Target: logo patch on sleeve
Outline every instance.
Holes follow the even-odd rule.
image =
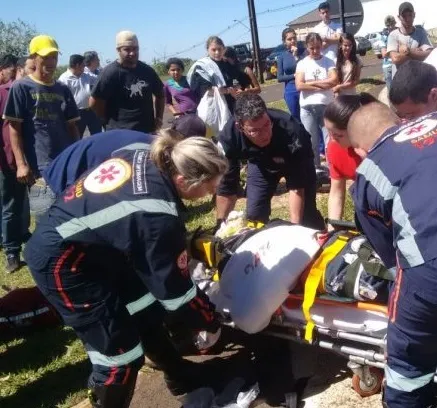
[[[131,178],[132,171],[130,165],[124,160],[118,158],[114,158],[108,160],[100,165],[87,176],[84,182],[84,188],[88,191],[94,193],[106,193],[114,190],[122,186],[125,182]]]
[[[423,137],[428,137],[436,134],[437,121],[433,119],[425,119],[425,120],[407,127],[400,132],[394,137],[394,141],[400,143],[407,141],[410,141],[415,139],[419,139]]]
[[[177,260],[177,265],[181,272],[184,277],[189,277],[188,262],[188,254],[186,250],[184,250],[179,256]]]
[[[147,161],[148,151],[144,150],[137,150],[135,153],[133,163],[133,176],[132,180],[133,186],[133,191],[135,195],[147,194],[148,192],[146,173],[146,169]]]

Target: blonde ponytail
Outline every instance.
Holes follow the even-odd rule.
[[[185,179],[187,186],[193,187],[222,175],[227,171],[228,165],[228,161],[223,155],[212,141],[203,137],[191,137],[186,139],[180,140],[172,136],[165,130],[155,140],[152,145],[151,152],[151,157],[157,167],[163,172],[171,176],[178,174],[182,175]]]

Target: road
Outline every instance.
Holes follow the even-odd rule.
[[[361,77],[364,78],[372,77],[376,75],[382,74],[382,65],[381,60],[379,60],[375,57],[368,57],[363,59],[364,65],[362,71]],[[283,98],[283,92],[284,84],[275,84],[269,86],[263,87],[261,94],[263,98],[267,103],[277,101]]]
[[[362,57],[363,67],[361,77],[364,78],[372,77],[376,75],[382,74],[382,67],[381,69],[382,62],[372,55],[367,57]],[[283,99],[283,90],[284,86],[281,82],[276,84],[270,85],[263,87],[261,94],[266,103],[273,102]],[[166,125],[170,119],[171,121],[172,116],[168,110],[166,109],[164,116],[164,125]]]

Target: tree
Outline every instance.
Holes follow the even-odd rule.
[[[159,76],[164,76],[168,75],[168,73],[166,67],[166,63],[165,61],[161,61],[155,58],[154,58],[152,62],[152,66]],[[189,58],[181,58],[185,68],[185,73],[189,72],[188,71],[194,63],[194,62],[196,62]]]
[[[0,54],[12,54],[18,57],[24,56],[28,54],[28,47],[31,40],[37,33],[35,27],[19,19],[16,21],[6,22],[0,19]]]

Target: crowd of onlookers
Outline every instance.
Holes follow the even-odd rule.
[[[219,37],[210,37],[206,44],[207,56],[196,61],[185,76],[183,60],[171,57],[167,62],[168,79],[163,83],[151,66],[139,61],[139,45],[137,36],[129,31],[122,31],[116,35],[117,60],[101,69],[98,53],[94,51],[71,55],[68,69],[55,81],[59,49],[55,39],[46,35],[35,36],[29,44],[29,56],[18,59],[9,54],[0,57],[0,110],[3,116],[0,155],[0,190],[2,206],[0,228],[8,272],[20,268],[20,248],[29,235],[29,207],[37,220],[54,201],[56,196],[44,180],[44,171],[62,150],[83,137],[87,128],[90,135],[109,129],[129,129],[152,134],[162,126],[165,106],[174,116],[173,126],[186,126],[187,117],[203,128],[196,115],[198,106],[206,94],[210,95],[213,87],[218,89],[225,101],[229,114],[233,114],[236,100],[241,95],[261,93],[261,88],[251,67],[241,66],[234,48],[226,46]],[[311,138],[316,170],[326,171],[322,164],[326,155],[333,181],[337,176],[335,167],[336,147],[329,136],[330,127],[326,125],[326,107],[338,97],[356,95],[356,87],[360,81],[362,65],[353,35],[342,32],[341,26],[331,20],[329,2],[319,4],[321,21],[305,39],[306,49],[299,48],[296,31],[287,27],[281,34],[286,50],[277,58],[277,81],[284,83],[284,98],[292,116],[303,125]],[[389,88],[398,67],[408,60],[424,60],[427,56],[430,63],[436,57],[426,33],[422,28],[414,26],[414,7],[409,3],[402,3],[399,9],[400,28],[396,28],[396,20],[390,16],[385,19],[386,46],[383,50],[383,69],[386,82]],[[358,160],[352,152],[340,159],[344,162]],[[340,215],[337,209],[333,214]]]

